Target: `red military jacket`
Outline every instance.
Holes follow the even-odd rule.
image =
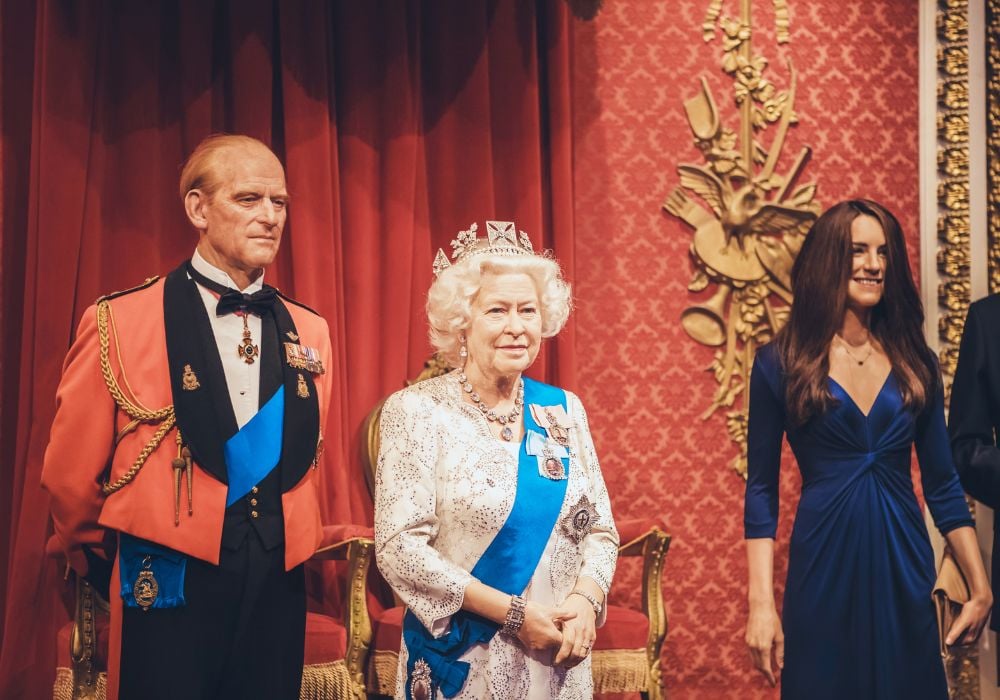
[[[139,288],[105,298],[86,310],[65,363],[57,394],[57,409],[42,470],[42,485],[51,495],[51,510],[56,531],[76,572],[86,574],[88,565],[83,546],[112,557],[105,547],[109,531],[124,532],[212,563],[218,563],[227,491],[224,463],[220,465],[221,441],[211,434],[210,409],[214,401],[229,400],[223,376],[210,372],[211,359],[197,355],[210,344],[197,341],[209,326],[198,323],[197,293],[183,266],[166,278],[153,280]],[[285,563],[288,570],[309,558],[320,543],[322,531],[315,470],[330,398],[329,377],[320,371],[330,366],[331,348],[327,323],[318,314],[293,302],[286,304],[279,297],[275,307],[280,342],[294,345],[281,352],[286,387],[282,501],[285,541]],[[174,460],[179,459],[178,426],[192,456],[191,513],[188,509],[185,469],[181,471],[181,507],[177,508]],[[301,363],[303,355],[318,355],[319,362]],[[107,495],[103,486],[120,484],[126,483]],[[145,450],[149,456],[134,470]],[[168,427],[157,445],[156,435]],[[136,421],[134,415],[153,418]]]

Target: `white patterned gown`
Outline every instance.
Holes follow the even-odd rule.
[[[375,529],[376,559],[380,571],[418,620],[436,637],[447,632],[451,616],[462,607],[465,587],[473,580],[470,572],[504,523],[515,501],[518,465],[517,445],[494,438],[481,411],[464,401],[456,372],[415,384],[390,396],[381,413],[381,440],[376,481]],[[582,403],[574,394],[566,391],[568,414],[571,420],[569,482],[560,514],[524,597],[547,607],[562,604],[581,575],[594,579],[607,595],[616,565],[618,537]],[[590,657],[570,670],[551,665],[551,652],[535,654],[498,632],[488,644],[476,644],[460,658],[471,663],[468,679],[456,698],[508,700],[582,700],[593,696]],[[559,527],[583,495],[595,505],[598,516],[589,533],[578,544]],[[404,641],[400,652],[395,698],[405,698],[407,651]]]

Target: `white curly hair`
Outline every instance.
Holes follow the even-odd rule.
[[[563,277],[561,267],[554,259],[537,255],[500,256],[487,254],[471,256],[441,271],[429,289],[426,307],[429,325],[429,341],[442,358],[454,367],[461,367],[459,355],[461,333],[467,329],[471,322],[472,305],[479,292],[483,274],[525,273],[531,277],[538,293],[543,338],[554,337],[564,327],[571,310],[571,286]]]

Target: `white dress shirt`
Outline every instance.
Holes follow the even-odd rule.
[[[218,300],[216,294],[200,285],[196,285],[206,307],[220,356],[227,386],[238,427],[242,428],[259,410],[260,357],[252,364],[246,363],[239,351],[242,343],[244,326],[242,315],[234,313],[217,316],[216,311]],[[261,290],[263,286],[263,275],[241,291],[237,284],[223,271],[207,262],[196,249],[191,260],[193,268],[209,279],[231,289],[250,294]],[[260,345],[262,322],[258,315],[248,312],[247,321],[254,345]]]

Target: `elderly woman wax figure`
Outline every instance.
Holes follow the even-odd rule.
[[[389,397],[382,411],[375,512],[376,557],[380,570],[407,605],[397,679],[396,698],[590,698],[593,692],[589,654],[616,564],[618,538],[583,406],[574,394],[521,376],[537,355],[542,338],[556,335],[569,316],[570,292],[556,261],[533,252],[528,236],[509,222],[487,222],[487,237],[478,238],[475,223],[452,243],[454,264],[439,250],[427,305],[432,344],[458,370],[407,388]]]

